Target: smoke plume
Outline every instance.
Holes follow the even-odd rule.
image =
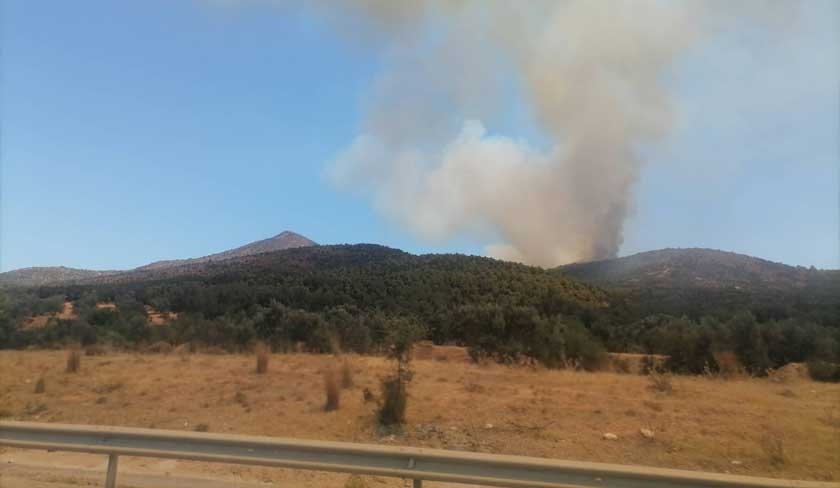
[[[486,249],[494,257],[544,266],[616,256],[622,241],[623,224],[633,206],[633,192],[643,164],[638,147],[665,138],[673,126],[672,109],[664,79],[676,59],[728,16],[709,11],[705,3],[653,1],[453,1],[405,3],[385,0],[355,2],[337,12],[330,2],[330,19],[368,33],[383,46],[383,68],[365,100],[365,116],[358,136],[329,164],[329,177],[339,186],[371,195],[379,211],[430,241],[441,241],[463,234],[501,239]],[[488,131],[487,120],[505,120],[505,104],[512,96],[519,97],[530,110],[528,116],[542,139],[534,144]],[[755,11],[766,12],[764,6],[754,2]]]

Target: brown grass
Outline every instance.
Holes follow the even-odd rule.
[[[798,376],[782,386],[766,378],[716,379],[680,376],[670,396],[650,390],[648,377],[604,372],[588,373],[437,361],[433,359],[412,361],[414,372],[403,432],[386,445],[409,445],[598,462],[633,464],[760,476],[837,481],[840,477],[840,384],[820,383]],[[85,358],[85,374],[64,375],[65,351],[0,351],[0,412],[10,419],[65,423],[116,425],[184,430],[203,423],[217,432],[358,442],[384,442],[377,426],[375,402],[364,403],[364,389],[378,396],[380,380],[392,371],[392,365],[383,358],[353,356],[355,389],[345,390],[339,410],[324,416],[324,370],[336,367],[334,356],[291,353],[272,363],[266,375],[254,375],[254,354],[230,355],[194,354],[188,363],[175,356],[120,353]],[[769,421],[781,433],[782,463],[777,463],[764,445]],[[100,404],[95,387],[124,382]],[[33,383],[41,376],[51,386],[42,394],[34,394]],[[228,473],[228,466],[207,464],[201,468],[209,473]],[[655,439],[646,439],[638,434],[641,427],[655,431]],[[241,467],[243,477],[264,473],[257,468]],[[619,441],[604,442],[603,432],[617,433]],[[467,384],[481,385],[485,391],[466,391]],[[796,395],[779,395],[786,388]]]
[[[335,371],[331,368],[327,368],[324,373],[324,381],[326,400],[324,407],[324,411],[333,411],[339,409],[340,390]]]
[[[256,374],[266,374],[268,370],[269,355],[269,351],[267,346],[263,342],[258,342],[255,347],[256,359]]]

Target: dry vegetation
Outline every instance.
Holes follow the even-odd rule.
[[[365,392],[380,392],[380,380],[394,368],[383,358],[350,356],[354,387],[343,391],[340,409],[324,413],[325,375],[331,375],[335,391],[340,391],[338,365],[334,356],[301,354],[271,355],[271,368],[264,374],[254,375],[254,356],[192,354],[187,361],[178,355],[112,353],[84,358],[84,374],[64,374],[66,351],[0,351],[0,413],[9,419],[53,422],[115,425],[397,444],[603,462],[635,464],[789,478],[827,480],[840,480],[840,384],[815,383],[792,372],[765,379],[670,376],[670,394],[664,394],[649,377],[631,374],[593,373],[449,362],[444,358],[414,360],[407,407],[407,422],[402,431],[383,432],[376,423],[376,402],[365,401]],[[49,387],[36,395],[35,384],[42,377]],[[207,472],[224,472],[232,468],[207,466]],[[236,467],[243,474],[258,472],[258,468]],[[618,440],[603,440],[606,432],[614,433]]]

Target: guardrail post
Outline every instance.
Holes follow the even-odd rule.
[[[118,463],[118,455],[114,454],[110,454],[108,460],[107,470],[105,484],[105,488],[115,488],[116,486],[117,469]]]
[[[422,488],[422,480],[420,479],[414,479],[413,482],[413,488]]]

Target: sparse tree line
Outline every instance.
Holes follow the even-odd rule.
[[[840,311],[830,314],[830,304],[769,304],[743,305],[742,301],[676,298],[669,303],[669,311],[680,311],[676,304],[686,301],[685,313],[658,314],[620,296],[607,296],[603,291],[536,268],[462,256],[423,257],[420,263],[394,252],[372,263],[369,258],[347,261],[334,256],[335,250],[327,250],[314,269],[297,262],[274,264],[272,269],[232,269],[210,276],[122,284],[6,289],[0,290],[0,348],[55,347],[74,341],[85,345],[105,343],[121,348],[142,348],[155,343],[184,344],[233,352],[249,350],[259,341],[278,352],[300,348],[315,352],[333,352],[336,342],[346,351],[386,354],[392,345],[390,333],[412,323],[423,330],[424,337],[439,343],[464,345],[475,360],[494,360],[506,363],[537,362],[552,368],[574,366],[589,370],[602,368],[607,351],[668,355],[664,368],[679,374],[699,374],[721,370],[718,352],[732,352],[746,371],[757,376],[790,362],[808,362],[814,378],[840,382]],[[20,328],[27,317],[61,311],[65,300],[73,301],[76,319],[51,318],[47,327]],[[164,325],[151,325],[145,307],[178,315]],[[116,308],[96,308],[97,302],[114,302]]]

